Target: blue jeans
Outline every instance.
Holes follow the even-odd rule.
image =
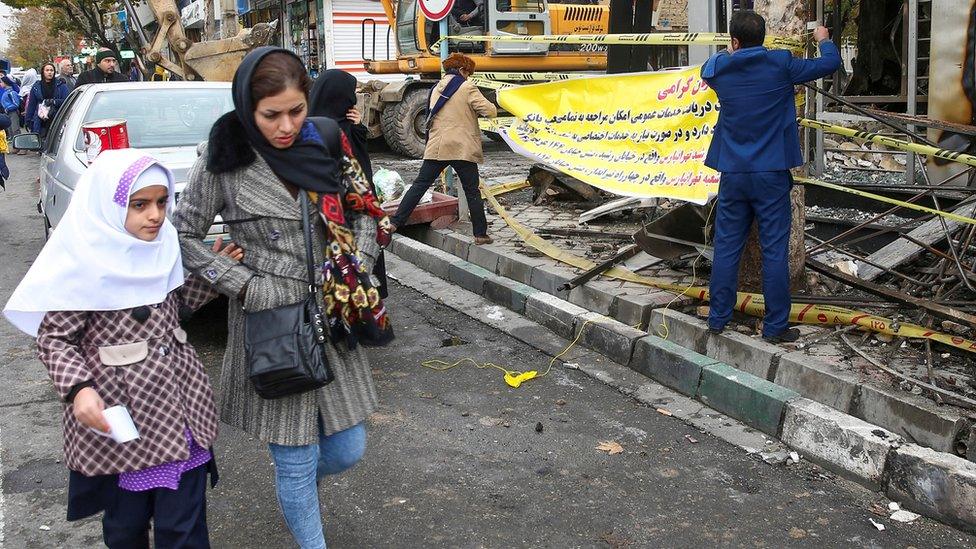
[[[321,477],[340,473],[354,466],[364,455],[366,438],[365,424],[361,423],[353,427],[327,436],[322,433],[320,423],[318,443],[304,446],[288,446],[268,444],[275,464],[277,497],[286,523],[295,540],[302,549],[324,549],[326,545],[323,530],[318,493],[318,482]]]
[[[730,319],[736,302],[739,263],[746,239],[754,219],[758,221],[758,233],[762,255],[762,286],[765,304],[763,335],[768,337],[781,334],[787,327],[791,305],[788,256],[791,215],[790,193],[792,178],[789,171],[745,173],[722,173],[716,212],[713,267],[710,288],[710,304],[709,327],[723,329]]]

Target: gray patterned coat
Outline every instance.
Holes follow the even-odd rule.
[[[274,400],[266,400],[258,396],[249,380],[244,348],[244,310],[257,311],[299,302],[307,296],[307,276],[300,206],[260,156],[251,164],[233,171],[215,175],[206,170],[207,146],[205,142],[197,149],[200,155],[191,172],[188,183],[181,195],[174,218],[179,233],[185,267],[214,284],[219,291],[230,298],[228,321],[229,334],[220,377],[218,406],[223,421],[243,430],[265,442],[293,446],[317,443],[319,419],[326,435],[349,428],[363,421],[376,408],[377,398],[369,365],[362,347],[350,352],[342,342],[339,349],[327,344],[327,355],[335,374],[334,382],[318,390]],[[241,264],[214,253],[203,240],[217,213],[226,221],[241,220],[229,226],[230,237],[246,251]],[[346,212],[367,270],[371,270],[380,248],[375,239],[377,223],[371,218]],[[321,263],[325,240],[321,217],[312,212],[314,261]],[[242,308],[237,296],[246,283],[247,289]]]

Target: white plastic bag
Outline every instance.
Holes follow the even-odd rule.
[[[373,183],[377,193],[379,202],[382,203],[399,198],[404,194],[405,186],[402,178],[397,172],[383,168],[381,168],[373,174]]]

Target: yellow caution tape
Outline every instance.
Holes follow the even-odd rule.
[[[932,340],[962,350],[976,353],[976,341],[941,333],[913,324],[901,324],[886,318],[845,308],[822,305],[793,303],[789,317],[792,322],[819,325],[858,325],[864,330],[900,337]],[[495,190],[501,190],[504,186],[482,188],[486,199],[505,222],[528,245],[556,260],[580,269],[588,270],[596,266],[594,262],[560,249],[537,235],[530,229],[517,221],[502,207],[495,197]],[[604,272],[604,276],[652,287],[704,301],[709,301],[708,287],[700,286],[680,286],[638,274],[624,268],[615,266]],[[752,316],[763,317],[765,313],[764,300],[761,294],[738,292],[735,310]]]
[[[903,201],[872,193],[805,177],[796,177],[795,180],[804,184],[813,185],[840,191],[856,195],[905,208],[936,215],[952,220],[964,223],[976,225],[976,219],[956,214]]]
[[[587,76],[587,73],[564,73],[542,72],[526,72],[522,73],[510,72],[478,72],[471,75],[475,78],[481,78],[490,80],[507,81],[547,82],[565,80]],[[595,75],[602,75],[606,73],[589,73]]]
[[[449,36],[445,39],[460,42],[521,42],[559,44],[647,45],[704,45],[727,46],[732,42],[728,33],[644,33],[642,34],[587,34],[565,35],[482,35]],[[802,39],[793,37],[771,36],[766,37],[764,45],[768,47],[798,50],[802,50],[806,42]]]
[[[930,146],[923,144],[914,143],[877,134],[872,132],[860,131],[813,120],[798,118],[798,123],[802,126],[852,138],[863,141],[869,141],[890,147],[898,150],[931,156],[976,167],[976,156]]]

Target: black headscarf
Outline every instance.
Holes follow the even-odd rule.
[[[256,49],[247,54],[236,71],[232,85],[232,94],[235,111],[224,116],[237,116],[249,143],[268,164],[274,173],[282,180],[308,191],[323,193],[336,193],[341,192],[339,160],[334,158],[318,134],[312,121],[307,119],[300,134],[288,149],[279,149],[270,144],[262,134],[254,120],[255,103],[251,94],[251,84],[254,73],[263,58],[272,53],[284,53],[301,60],[297,55],[286,49],[267,46]],[[215,126],[222,123],[219,119]]]
[[[42,67],[39,81],[41,85],[42,97],[44,99],[54,99],[57,75],[57,69],[52,63],[45,63]],[[44,70],[47,66],[51,66],[55,72],[50,81],[45,80],[44,75]]]
[[[368,153],[366,128],[361,124],[354,125],[346,116],[347,112],[357,105],[356,91],[357,81],[353,75],[342,70],[336,69],[328,69],[317,78],[310,93],[309,102],[310,115],[326,117],[335,120],[350,142],[352,149],[368,180],[372,186],[373,173]]]

